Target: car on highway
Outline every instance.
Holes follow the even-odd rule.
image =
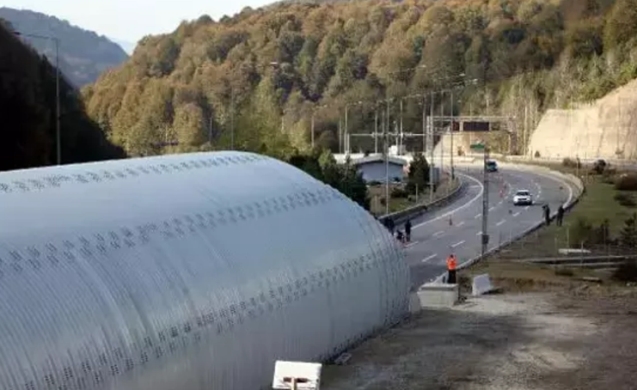
[[[496,172],[498,171],[498,167],[496,161],[492,160],[488,160],[486,163],[486,168],[487,172]]]
[[[520,189],[522,190],[517,190],[513,197],[513,203],[515,206],[522,205],[532,205],[533,201],[531,193],[527,190]]]

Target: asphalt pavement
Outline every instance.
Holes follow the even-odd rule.
[[[482,207],[482,196],[484,188],[482,181],[482,167],[478,165],[457,166],[456,171],[466,183],[465,191],[453,203],[413,220],[412,239],[405,247],[406,257],[411,269],[412,285],[415,287],[434,279],[446,271],[446,257],[451,253],[455,253],[459,264],[481,255]],[[499,172],[489,174],[488,190],[489,194],[488,233],[490,237],[489,249],[500,246],[502,242],[519,236],[528,229],[543,219],[542,205],[548,204],[552,212],[573,197],[573,189],[569,184],[556,177],[502,167]],[[530,206],[514,206],[512,202],[513,193],[520,189],[529,190],[533,196],[534,204]],[[396,226],[402,230],[405,226]]]

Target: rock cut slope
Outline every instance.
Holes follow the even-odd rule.
[[[617,89],[591,104],[582,105],[574,109],[551,109],[546,112],[532,136],[530,141],[528,153],[534,155],[538,152],[541,158],[553,158],[578,157],[582,159],[602,158],[609,159],[622,159],[631,160],[637,158],[637,79]]]

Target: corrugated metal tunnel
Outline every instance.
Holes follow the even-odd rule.
[[[376,330],[396,322],[408,312],[409,271],[402,254],[389,234],[374,218],[338,192],[285,163],[263,156],[238,151],[165,156],[34,169],[0,173],[0,388],[4,390],[83,389],[151,390],[247,390],[269,387],[276,359],[315,361],[329,357]]]

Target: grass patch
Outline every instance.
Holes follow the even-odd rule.
[[[503,288],[505,292],[518,292],[541,291],[561,290],[566,286],[577,285],[581,284],[581,278],[595,275],[592,271],[583,269],[574,269],[554,268],[549,266],[545,266],[509,261],[504,261],[494,258],[489,258],[467,269],[461,271],[459,278],[461,290],[465,293],[469,293],[472,287],[471,282],[473,277],[482,274],[489,274],[493,284],[499,288]]]

